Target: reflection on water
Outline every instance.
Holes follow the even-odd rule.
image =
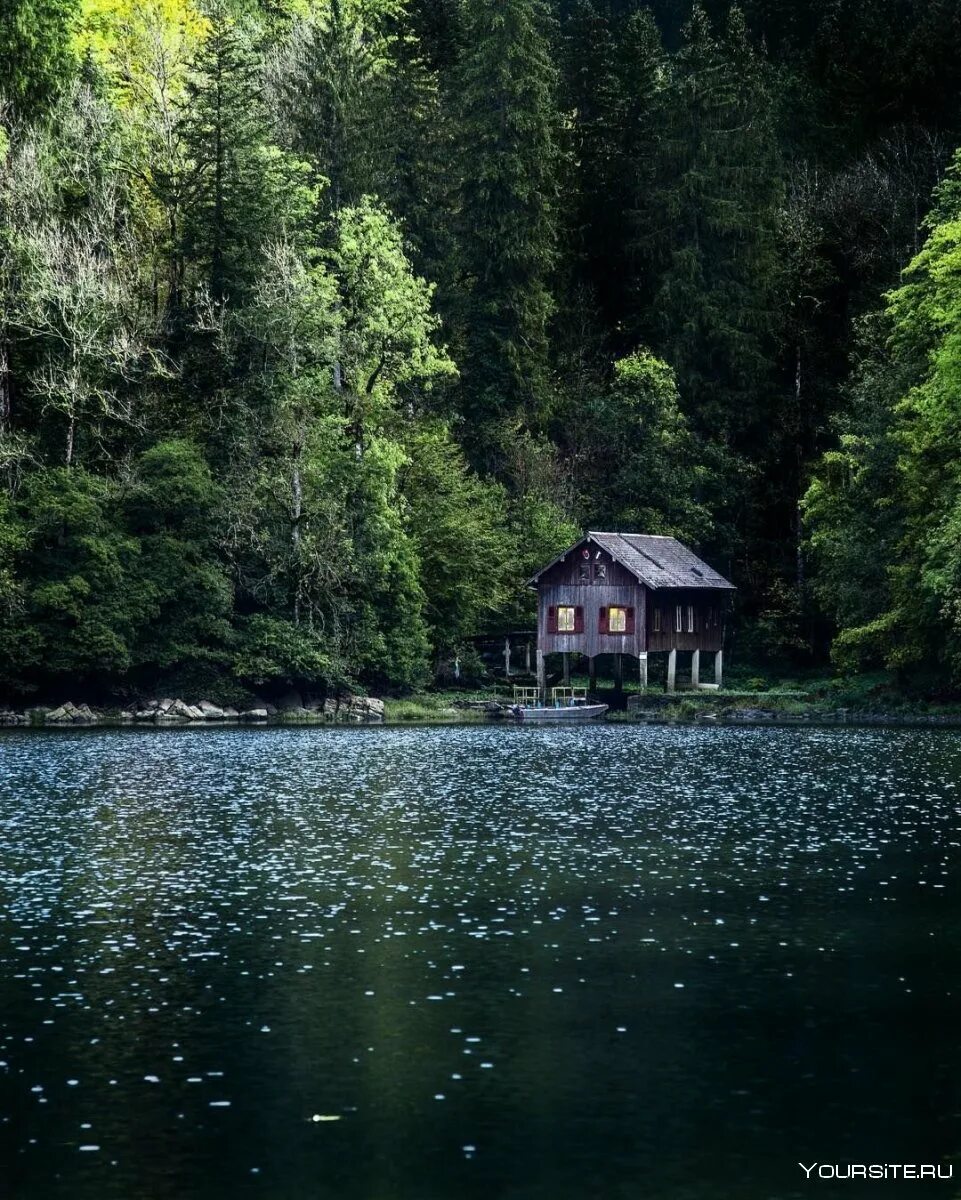
[[[583,1200],[715,1200],[876,1194],[877,1185],[806,1183],[797,1162],[934,1162],[960,1146],[957,1015],[961,981],[957,880],[961,738],[941,732],[596,727],[537,729],[476,727],[424,729],[8,732],[0,740],[0,1193],[25,1200],[218,1200],[242,1196],[286,1200]]]

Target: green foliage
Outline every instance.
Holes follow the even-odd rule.
[[[261,94],[258,60],[251,42],[251,31],[231,17],[222,3],[213,8],[209,32],[200,45],[189,67],[182,107],[180,134],[190,166],[190,182],[183,222],[183,254],[199,270],[198,279],[216,303],[243,298],[258,268],[262,246],[273,235],[303,220],[310,200],[309,171],[291,155],[270,143],[268,115]]]
[[[670,257],[655,303],[661,327],[659,343],[675,369],[686,408],[703,431],[728,439],[744,431],[756,414],[770,367],[763,338],[769,329],[775,263],[773,221],[779,186],[777,152],[765,66],[750,44],[740,11],[732,8],[724,37],[715,36],[704,8],[696,5],[684,32],[684,44],[676,59],[669,101],[670,124],[664,143],[663,171],[669,180],[661,195]]]
[[[741,586],[738,647],[765,659],[810,659],[831,640],[837,663],[961,676],[961,434],[956,403],[961,387],[961,167],[947,175],[924,233],[918,219],[960,133],[957,6],[930,0],[886,0],[868,7],[826,0],[745,0],[745,9],[696,5],[681,29],[678,6],[512,0],[433,5],[422,0],[148,0],[25,0],[0,6],[0,593],[0,679],[5,689],[43,689],[66,677],[104,688],[170,680],[226,698],[256,686],[417,688],[482,630],[533,621],[526,577],[591,525],[674,534],[698,546]]]
[[[290,684],[305,682],[337,687],[348,683],[343,664],[331,656],[323,638],[314,630],[306,626],[298,626],[287,620],[258,614],[242,622],[238,631],[238,642],[233,663],[233,670],[237,677],[256,686],[275,683]]]
[[[426,599],[425,616],[429,624],[433,645],[440,651],[449,651],[477,632],[492,615],[504,610],[523,581],[517,577],[518,552],[507,525],[507,501],[503,487],[481,480],[470,472],[463,455],[444,424],[426,422],[407,446],[408,462],[402,472],[401,487],[408,506],[409,523],[420,563],[420,575]]]
[[[228,662],[226,649],[231,639],[230,616],[233,604],[232,586],[217,553],[216,534],[225,499],[223,489],[216,483],[197,446],[182,440],[153,445],[139,460],[131,485],[122,500],[128,530],[138,539],[140,550],[135,588],[147,613],[135,645],[134,661],[138,667],[167,668],[206,659],[216,663]]]
[[[680,410],[678,391],[673,369],[644,349],[616,362],[609,386],[600,391],[590,411],[590,419],[585,426],[586,445],[581,452],[594,469],[585,475],[579,506],[600,528],[644,530],[649,533],[676,536],[688,542],[701,543],[711,529],[710,516],[700,499],[708,475],[703,453]]]
[[[136,584],[140,547],[136,539],[111,519],[118,495],[118,485],[80,468],[49,468],[30,473],[17,500],[22,519],[29,521],[29,539],[20,560],[24,581],[22,618],[38,638],[42,649],[35,668],[48,676],[62,675],[82,680],[104,674],[124,674],[133,661],[137,632],[147,618],[148,607]]]
[[[76,68],[70,45],[71,22],[77,10],[76,0],[6,0],[0,7],[0,87],[4,96],[15,103],[25,117],[32,118],[48,106]]]
[[[537,430],[546,404],[548,324],[554,307],[549,278],[556,259],[555,219],[558,160],[557,74],[550,51],[550,16],[544,0],[478,0],[466,7],[465,48],[455,83],[458,168],[458,248],[462,310],[459,332],[459,354],[463,375],[463,409],[471,423],[469,431],[477,460],[490,463],[499,452],[484,435],[486,422],[515,417]]]
[[[889,295],[885,327],[890,333],[885,345],[874,350],[857,396],[860,403],[842,437],[841,449],[826,456],[822,472],[807,498],[813,542],[825,562],[825,579],[849,575],[838,605],[839,631],[834,650],[841,663],[882,662],[897,668],[944,661],[955,678],[961,678],[961,494],[956,466],[961,452],[961,424],[957,402],[961,386],[961,193],[959,186],[960,158],[938,194],[927,241],[906,272],[901,286]],[[858,563],[867,521],[882,534],[880,565],[872,569]]]

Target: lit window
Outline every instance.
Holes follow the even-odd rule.
[[[622,607],[610,607],[608,618],[608,629],[611,634],[627,632],[627,610]]]
[[[653,614],[653,631],[659,634],[662,630],[662,614],[660,609],[654,609]]]
[[[690,605],[687,608],[687,633],[694,633],[695,629],[695,625],[694,606]]]
[[[682,606],[677,604],[675,612],[675,632],[679,633],[683,631],[682,616]]]
[[[561,606],[557,608],[557,631],[560,633],[573,633],[575,629],[575,608],[571,606]]]

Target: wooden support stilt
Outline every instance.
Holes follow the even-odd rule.
[[[615,655],[615,689],[619,694],[623,689],[623,656],[620,652]]]
[[[531,666],[532,661],[531,652],[531,644],[528,640],[525,646],[525,674],[530,675],[532,667]]]
[[[639,686],[643,692],[648,686],[648,656],[646,651],[639,654]]]
[[[672,649],[669,653],[667,671],[667,692],[673,694],[676,690],[676,679],[677,649]]]
[[[562,655],[563,685],[566,687],[570,686],[570,654],[565,651]]]
[[[539,690],[542,701],[546,700],[546,670],[545,657],[542,650],[538,647],[536,655],[537,686]]]
[[[504,656],[505,664],[505,673],[507,677],[510,677],[512,673],[511,668],[511,650],[510,639],[508,636],[505,640]]]
[[[714,670],[716,687],[721,688],[723,685],[723,651],[717,651],[715,657]]]
[[[696,650],[692,653],[691,676],[691,682],[692,688],[697,689],[700,683],[699,677],[700,669],[700,650]]]
[[[597,684],[597,672],[596,657],[591,657],[589,660],[589,691],[592,693],[596,692]]]

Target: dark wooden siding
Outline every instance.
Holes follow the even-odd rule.
[[[538,586],[538,646],[545,653],[574,652],[593,657],[599,654],[620,652],[635,656],[643,651],[645,643],[645,588],[624,568],[607,554],[597,557],[594,550],[589,560],[574,552],[543,575]],[[548,634],[548,610],[550,606],[581,606],[584,611],[584,632],[576,634]],[[600,608],[612,606],[634,607],[635,613],[635,628],[633,634],[603,634],[598,633]],[[598,564],[605,568],[606,578],[602,580],[596,578]],[[582,567],[591,567],[590,579],[582,579]]]
[[[581,586],[566,584],[542,585],[539,590],[538,647],[546,653],[577,652],[591,657],[600,654],[620,652],[636,656],[644,648],[644,587],[635,583],[625,587],[606,585]],[[548,606],[581,606],[584,610],[584,632],[576,634],[548,633]],[[635,628],[633,634],[599,634],[599,613],[601,608],[612,606],[634,607],[635,613]]]
[[[699,649],[708,651],[721,650],[723,646],[726,592],[701,589],[689,591],[660,589],[650,594],[647,636],[647,649],[652,652],[676,649],[687,651]],[[687,633],[687,610],[689,605],[694,606],[695,628],[693,633]],[[678,604],[682,609],[682,632],[676,632],[675,619]],[[655,632],[654,609],[661,611],[661,632]]]

